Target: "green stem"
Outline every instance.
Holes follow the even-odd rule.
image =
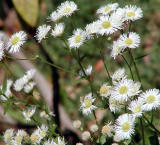
[[[126,63],[130,71],[132,79],[134,80],[133,73],[130,65],[127,60],[124,56],[123,54],[121,55],[124,60]]]
[[[143,123],[142,118],[139,119],[140,121],[142,133],[142,135],[143,145],[145,145],[144,132]]]
[[[98,140],[100,144],[100,131],[98,122],[96,116],[95,111],[93,111],[93,114],[96,121],[96,125],[98,126]]]
[[[112,85],[112,79],[109,72],[107,65],[106,65],[104,56],[102,50],[100,50],[101,57],[106,71],[108,76],[110,85]]]

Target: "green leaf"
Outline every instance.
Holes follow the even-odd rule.
[[[140,56],[134,59],[137,60],[144,58],[144,57],[149,55],[150,54],[145,54],[141,56]]]
[[[6,77],[3,84],[2,91],[4,94],[6,92],[7,86],[7,79],[9,78]]]
[[[13,3],[15,7],[19,14],[26,23],[32,27],[34,27],[36,25],[38,16],[39,5],[38,0],[12,0]]]

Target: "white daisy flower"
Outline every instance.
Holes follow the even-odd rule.
[[[115,113],[115,112],[120,110],[122,107],[120,103],[112,97],[110,97],[109,100],[109,107],[110,111]]]
[[[113,134],[113,126],[111,122],[108,123],[102,127],[102,131],[101,131],[103,135],[111,137]]]
[[[121,54],[121,52],[123,52],[125,48],[125,47],[122,46],[119,40],[115,41],[113,41],[112,49],[111,54],[111,58],[112,56],[115,60],[117,56]]]
[[[111,96],[118,101],[126,101],[133,96],[132,91],[132,87],[134,83],[132,80],[124,79],[120,81],[113,87],[113,88],[111,92]]]
[[[3,134],[4,141],[6,144],[10,144],[13,138],[14,134],[14,130],[12,129],[7,129],[4,134],[4,136]]]
[[[25,109],[22,113],[25,118],[27,121],[31,121],[31,117],[33,116],[36,111],[36,107],[29,107]]]
[[[53,11],[48,18],[50,21],[56,22],[62,18],[62,15],[56,11]]]
[[[97,21],[95,21],[91,23],[86,25],[85,30],[88,35],[88,39],[92,38],[92,34],[97,34],[99,30],[99,26]]]
[[[33,79],[34,75],[35,75],[36,71],[35,69],[31,69],[26,72],[26,77],[28,81],[32,79]]]
[[[115,130],[115,133],[121,140],[126,139],[130,139],[132,134],[134,133],[134,123],[135,119],[133,115],[129,114],[125,113],[127,114],[120,115],[118,118],[117,120],[116,118],[115,128],[114,126]]]
[[[50,30],[51,28],[51,26],[45,24],[43,25],[42,25],[37,28],[36,35],[35,36],[38,42],[40,43],[42,39],[45,39],[46,37],[46,36]]]
[[[121,80],[121,79],[125,79],[126,77],[126,72],[124,68],[121,68],[116,71],[114,73],[111,77],[113,82],[113,83]]]
[[[142,107],[144,111],[152,111],[150,110],[155,109],[159,107],[160,105],[160,93],[159,89],[150,89],[146,91],[139,96],[144,99],[144,103],[143,107]]]
[[[74,31],[72,37],[71,36],[68,40],[70,49],[71,48],[76,48],[74,49],[78,48],[84,43],[87,36],[86,32],[81,29],[78,29]]]
[[[49,139],[50,140],[45,141],[44,144],[45,145],[55,145],[54,141]]]
[[[135,48],[139,47],[140,43],[140,37],[137,33],[133,32],[129,32],[129,34],[124,34],[120,36],[119,40],[121,45],[126,48],[128,47],[129,48]]]
[[[82,96],[80,102],[81,100],[81,105],[80,109],[82,110],[82,113],[87,115],[91,113],[93,113],[91,112],[97,108],[97,107],[93,105],[93,104],[95,100],[95,99],[92,98],[92,94],[90,92],[89,94],[84,97],[84,99]]]
[[[135,117],[139,117],[142,116],[143,110],[142,109],[143,103],[144,105],[144,100],[141,98],[139,98],[133,101],[129,104],[128,109],[132,111],[132,113]]]
[[[59,5],[57,9],[59,10],[57,10],[60,15],[65,16],[67,17],[72,15],[77,9],[78,11],[77,6],[73,1],[66,1],[63,3],[61,3],[60,7]]]
[[[76,128],[80,128],[81,124],[81,121],[80,120],[77,120],[73,121],[73,127]]]
[[[107,35],[112,34],[118,30],[119,29],[121,29],[122,24],[116,22],[116,20],[111,17],[107,16],[102,16],[101,15],[100,20],[97,21],[99,26],[99,28],[100,28],[98,33],[101,35]]]
[[[30,139],[33,144],[39,144],[41,141],[41,139],[39,135],[39,129],[37,129],[31,134]]]
[[[21,46],[24,44],[27,38],[27,34],[23,31],[19,31],[21,32],[17,32],[13,34],[9,40],[9,42],[7,44],[7,48],[5,49],[7,49],[9,53],[14,53],[19,51]]]
[[[45,136],[46,136],[48,131],[48,127],[44,124],[42,124],[41,127],[38,127],[39,137],[41,141]]]
[[[82,134],[82,139],[83,141],[87,141],[91,136],[90,132],[88,131],[84,131]]]
[[[139,8],[136,6],[128,5],[130,6],[126,5],[128,6],[124,6],[126,7],[124,8],[126,12],[125,13],[125,20],[129,21],[128,20],[134,21],[142,18],[143,16],[143,12],[141,8]]]
[[[133,96],[139,95],[140,91],[141,93],[140,87],[141,89],[141,83],[139,82],[137,82],[133,84],[132,88],[132,92]]]
[[[53,145],[65,145],[66,144],[63,137],[62,140],[59,136],[58,138],[58,141],[53,143],[55,144]]]
[[[9,98],[10,98],[12,94],[11,91],[11,87],[13,83],[13,81],[11,80],[7,80],[7,84],[5,94],[4,92],[5,96],[1,95],[0,96],[0,100],[6,101],[8,97]],[[1,90],[3,87],[4,86],[0,86]],[[6,97],[7,97],[7,98],[6,99]]]
[[[26,133],[26,132],[22,130],[18,130],[18,132],[17,132],[15,137],[14,138],[12,142],[12,144],[17,145],[21,145],[24,137],[25,137]]]
[[[98,131],[98,126],[96,124],[92,124],[90,127],[90,131],[93,132],[93,133]]]
[[[109,95],[110,97],[112,87],[110,86],[106,83],[101,86],[99,91],[100,95],[101,96],[107,98]]]
[[[14,85],[13,83],[14,90],[18,92],[22,90],[24,86],[28,81],[26,78],[27,77],[23,77],[15,81]]]
[[[54,28],[54,31],[53,29],[51,35],[54,37],[59,37],[63,34],[65,26],[64,23],[58,23],[60,24],[56,24]]]
[[[112,3],[108,4],[99,8],[96,13],[99,14],[103,15],[107,15],[111,12],[117,9],[118,5],[119,7],[118,3]]]
[[[36,84],[35,82],[30,82],[24,86],[24,92],[26,93],[30,93],[33,89]]]

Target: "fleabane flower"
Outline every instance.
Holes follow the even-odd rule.
[[[120,36],[119,40],[121,45],[126,48],[129,47],[127,48],[132,48],[133,49],[139,47],[140,43],[140,37],[137,33],[133,32],[129,32],[129,34],[124,34]]]
[[[28,81],[25,77],[24,77],[17,79],[13,85],[14,89],[14,90],[18,92],[22,90],[24,86]]]
[[[115,60],[116,58],[116,57],[122,53],[124,51],[125,47],[122,46],[119,40],[115,41],[113,41],[113,43],[111,53],[111,58],[112,56]]]
[[[31,118],[34,114],[36,110],[36,107],[29,107],[25,109],[22,113],[25,118],[27,121],[31,121]]]
[[[76,128],[80,128],[81,124],[81,121],[80,120],[77,120],[73,121],[73,127]]]
[[[140,91],[141,93],[140,87],[141,89],[141,83],[139,82],[135,82],[132,87],[132,92],[133,96],[139,95]]]
[[[99,91],[100,95],[101,96],[107,98],[109,95],[110,97],[112,87],[110,86],[106,83],[101,86]]]
[[[52,36],[55,37],[59,37],[63,34],[65,27],[64,23],[59,23],[58,25],[57,23],[51,33]]]
[[[77,49],[78,48],[84,43],[87,36],[86,32],[81,29],[78,29],[74,31],[72,36],[68,39],[70,49],[71,48],[72,50],[72,48]]]
[[[10,144],[13,138],[14,134],[14,130],[12,129],[8,129],[4,132],[3,139],[4,137],[4,141],[6,144]]]
[[[111,95],[115,100],[120,101],[126,101],[133,96],[132,91],[132,87],[134,83],[132,80],[126,79],[124,79],[120,81],[116,83],[116,84],[113,88],[111,92]]]
[[[84,97],[84,99],[82,96],[80,102],[81,100],[81,105],[80,109],[81,109],[83,114],[87,115],[91,113],[91,112],[97,108],[97,107],[93,105],[93,104],[95,100],[96,99],[92,98],[92,94],[90,92],[89,94]]]
[[[88,131],[84,131],[82,134],[82,139],[83,141],[87,141],[91,136],[90,132]]]
[[[55,11],[53,11],[47,19],[49,19],[51,21],[56,22],[62,18],[62,16],[59,12]]]
[[[78,11],[77,6],[73,1],[66,1],[64,2],[60,4],[62,5],[58,6],[57,10],[60,15],[68,17],[72,15],[77,9]]]
[[[103,135],[111,137],[113,134],[113,126],[111,122],[107,123],[107,124],[103,126],[101,131]]]
[[[88,35],[87,34],[88,38],[87,36],[88,39],[92,38],[93,33],[94,34],[97,34],[99,30],[99,28],[98,21],[95,21],[91,23],[86,25],[85,30]]]
[[[90,127],[90,131],[93,132],[93,133],[98,131],[98,126],[96,124],[92,124]]]
[[[50,30],[51,28],[51,26],[45,24],[43,25],[42,25],[37,28],[36,35],[35,36],[38,42],[40,43],[42,40],[43,39],[47,38],[46,37],[46,36]]]
[[[122,79],[126,78],[126,72],[124,68],[119,68],[121,69],[116,70],[111,77],[113,82],[113,83],[121,80]]]
[[[45,145],[55,145],[54,141],[49,139],[50,140],[45,141],[44,144]]]
[[[1,40],[0,42],[0,61],[3,59],[4,55],[4,44]]]
[[[127,6],[129,5],[125,6],[124,10],[125,8],[125,20],[130,21],[128,20],[134,21],[142,18],[143,17],[143,13],[142,9],[137,7],[138,6],[132,5],[134,6],[131,5]]]
[[[155,109],[159,107],[160,105],[160,93],[159,89],[150,89],[146,91],[141,94],[140,97],[144,100],[144,104],[142,108],[143,108],[144,111],[152,111],[150,110]]]
[[[118,3],[112,3],[108,4],[99,8],[96,12],[98,14],[103,15],[107,15],[111,12],[117,9],[118,5],[119,7]]]
[[[25,42],[27,38],[27,34],[23,31],[19,31],[21,32],[17,32],[13,34],[9,40],[9,42],[7,44],[7,48],[5,49],[7,49],[9,53],[14,53],[19,51],[21,47]]]
[[[18,130],[18,132],[17,132],[15,137],[14,138],[12,142],[12,144],[17,145],[21,145],[24,137],[26,136],[26,132],[22,130]]]
[[[110,111],[115,113],[117,111],[121,111],[119,110],[123,107],[122,106],[119,102],[120,101],[118,101],[111,96],[110,95],[109,102],[109,107]]]
[[[45,136],[46,136],[48,131],[48,127],[44,124],[42,124],[41,127],[38,127],[39,137],[41,141]]]
[[[135,117],[139,117],[142,116],[143,110],[142,109],[143,103],[144,105],[144,100],[141,98],[139,98],[135,100],[130,103],[128,107],[129,110],[133,112],[132,113]]]
[[[32,79],[33,79],[34,76],[36,72],[36,70],[32,68],[33,69],[29,69],[26,73],[26,77],[28,81]]]
[[[58,137],[57,142],[54,142],[54,145],[65,145],[66,144],[64,138],[62,138]]]
[[[24,86],[24,92],[26,93],[30,93],[33,89],[36,84],[35,82],[30,82]]]
[[[113,17],[107,16],[101,16],[99,20],[97,21],[99,26],[98,25],[99,29],[99,32],[97,32],[101,35],[108,35],[112,34],[118,30],[119,29],[121,29],[122,23],[117,23],[117,22]]]
[[[134,125],[135,117],[133,115],[129,114],[125,113],[127,114],[123,114],[118,117],[118,119],[116,119],[116,122],[114,127],[115,129],[115,135],[117,136],[122,140],[126,139],[130,139],[132,134],[134,133]]]

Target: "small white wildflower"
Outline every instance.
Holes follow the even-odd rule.
[[[48,140],[44,142],[44,145],[55,145],[53,140],[48,139]]]
[[[129,21],[128,20],[134,21],[142,18],[143,16],[143,12],[141,8],[139,8],[136,6],[128,5],[130,6],[126,5],[128,6],[124,6],[126,7],[124,8],[126,12],[125,15],[125,20]]]
[[[126,78],[126,72],[124,68],[121,68],[116,71],[114,73],[111,77],[112,77],[112,79],[113,83],[117,81],[121,81],[119,80]]]
[[[92,98],[92,94],[90,92],[89,94],[84,97],[85,98],[81,97],[81,105],[80,109],[82,110],[82,113],[87,115],[91,113],[91,112],[97,108],[97,107],[93,105],[93,104],[95,100],[96,99]]]
[[[0,42],[0,61],[3,59],[4,55],[4,44],[1,40]]]
[[[36,32],[36,36],[35,36],[38,42],[40,43],[42,39],[45,39],[46,37],[46,36],[50,30],[51,28],[51,26],[45,24],[43,25],[42,25],[38,27]]]
[[[59,37],[63,34],[65,26],[64,23],[58,23],[60,24],[56,24],[54,28],[54,31],[53,29],[51,35],[54,37]]]
[[[13,34],[9,40],[9,42],[7,44],[7,48],[5,49],[7,49],[9,53],[14,53],[19,51],[21,46],[24,44],[27,38],[27,34],[23,31],[19,31],[21,32],[17,32]]]
[[[26,120],[29,121],[31,120],[31,118],[34,114],[36,110],[36,107],[29,107],[25,109],[22,113]]]
[[[4,137],[4,141],[6,144],[10,144],[13,138],[14,134],[14,130],[12,129],[7,129],[4,134],[3,137]]]
[[[33,89],[36,84],[35,82],[30,82],[24,86],[24,92],[26,93],[30,93]]]
[[[110,97],[109,100],[109,105],[110,111],[115,113],[115,112],[120,110],[122,107],[120,103],[118,102],[120,101],[118,101],[112,97]]]
[[[91,23],[86,25],[85,30],[88,35],[87,34],[88,38],[87,36],[88,39],[92,38],[92,34],[97,34],[99,30],[99,28],[98,21],[95,21]]]
[[[80,120],[77,120],[73,121],[73,127],[76,128],[80,128],[81,124],[81,121]]]
[[[92,66],[91,65],[87,65],[89,66],[84,70],[86,75],[88,76],[91,75],[92,71]],[[84,75],[83,72],[84,71],[80,71],[79,73],[82,77]]]
[[[34,75],[35,75],[36,71],[35,69],[31,69],[26,72],[26,76],[28,80],[28,81],[32,79],[33,79]]]
[[[112,87],[110,86],[106,83],[101,86],[99,91],[100,95],[101,96],[107,98],[109,95],[110,97]]]
[[[25,137],[26,133],[26,132],[22,130],[18,130],[18,133],[17,131],[16,135],[12,141],[12,144],[17,145],[21,145],[24,137]]]
[[[98,131],[98,126],[96,124],[92,124],[90,127],[90,131],[93,132],[93,133]]]
[[[143,110],[146,111],[152,111],[150,110],[155,109],[159,107],[160,105],[160,93],[159,89],[150,89],[146,91],[141,94],[140,97],[141,98],[144,100],[144,105],[142,107]]]
[[[56,11],[53,11],[48,18],[50,21],[56,22],[62,18],[62,15]]]
[[[132,134],[134,133],[134,129],[135,119],[133,115],[129,114],[125,113],[127,114],[123,114],[118,117],[118,119],[116,119],[115,130],[116,137],[117,135],[120,139],[121,140],[126,139],[130,139]]]
[[[86,131],[85,130],[82,134],[82,139],[83,141],[87,141],[91,136],[90,132]]]
[[[103,15],[107,15],[111,12],[117,9],[118,5],[118,3],[111,3],[109,4],[108,4],[99,8],[96,13],[99,14]]]
[[[13,83],[14,89],[14,90],[18,92],[22,90],[24,86],[27,82],[28,80],[27,81],[25,77],[23,77],[15,81],[14,85]]]
[[[113,126],[111,122],[108,123],[102,127],[102,133],[103,135],[111,137],[113,134],[112,135],[113,130]]]
[[[63,137],[62,140],[59,136],[58,138],[58,141],[53,143],[55,144],[53,145],[65,145],[66,144]]]
[[[135,117],[139,117],[142,116],[142,112],[143,114],[142,110],[143,112],[142,107],[144,103],[144,100],[142,98],[138,98],[137,100],[132,101],[129,105],[128,109],[132,111],[132,113]]]
[[[71,48],[72,49],[73,48],[77,49],[78,48],[84,43],[87,36],[86,32],[81,29],[78,29],[74,31],[72,36],[68,39],[70,49]]]
[[[134,49],[135,48],[139,47],[140,43],[140,37],[137,33],[133,32],[129,32],[128,36],[127,34],[125,34],[121,35],[119,39],[120,43],[120,45],[124,47],[124,48],[128,48],[126,47]]]
[[[72,1],[66,1],[62,3],[60,4],[62,5],[58,6],[58,9],[57,7],[58,11],[57,9],[58,12],[59,14],[63,16],[66,16],[67,17],[72,15],[77,9],[77,5]]]
[[[42,124],[40,128],[39,126],[38,129],[40,140],[44,138],[47,134],[48,130],[48,127],[44,124]]]

